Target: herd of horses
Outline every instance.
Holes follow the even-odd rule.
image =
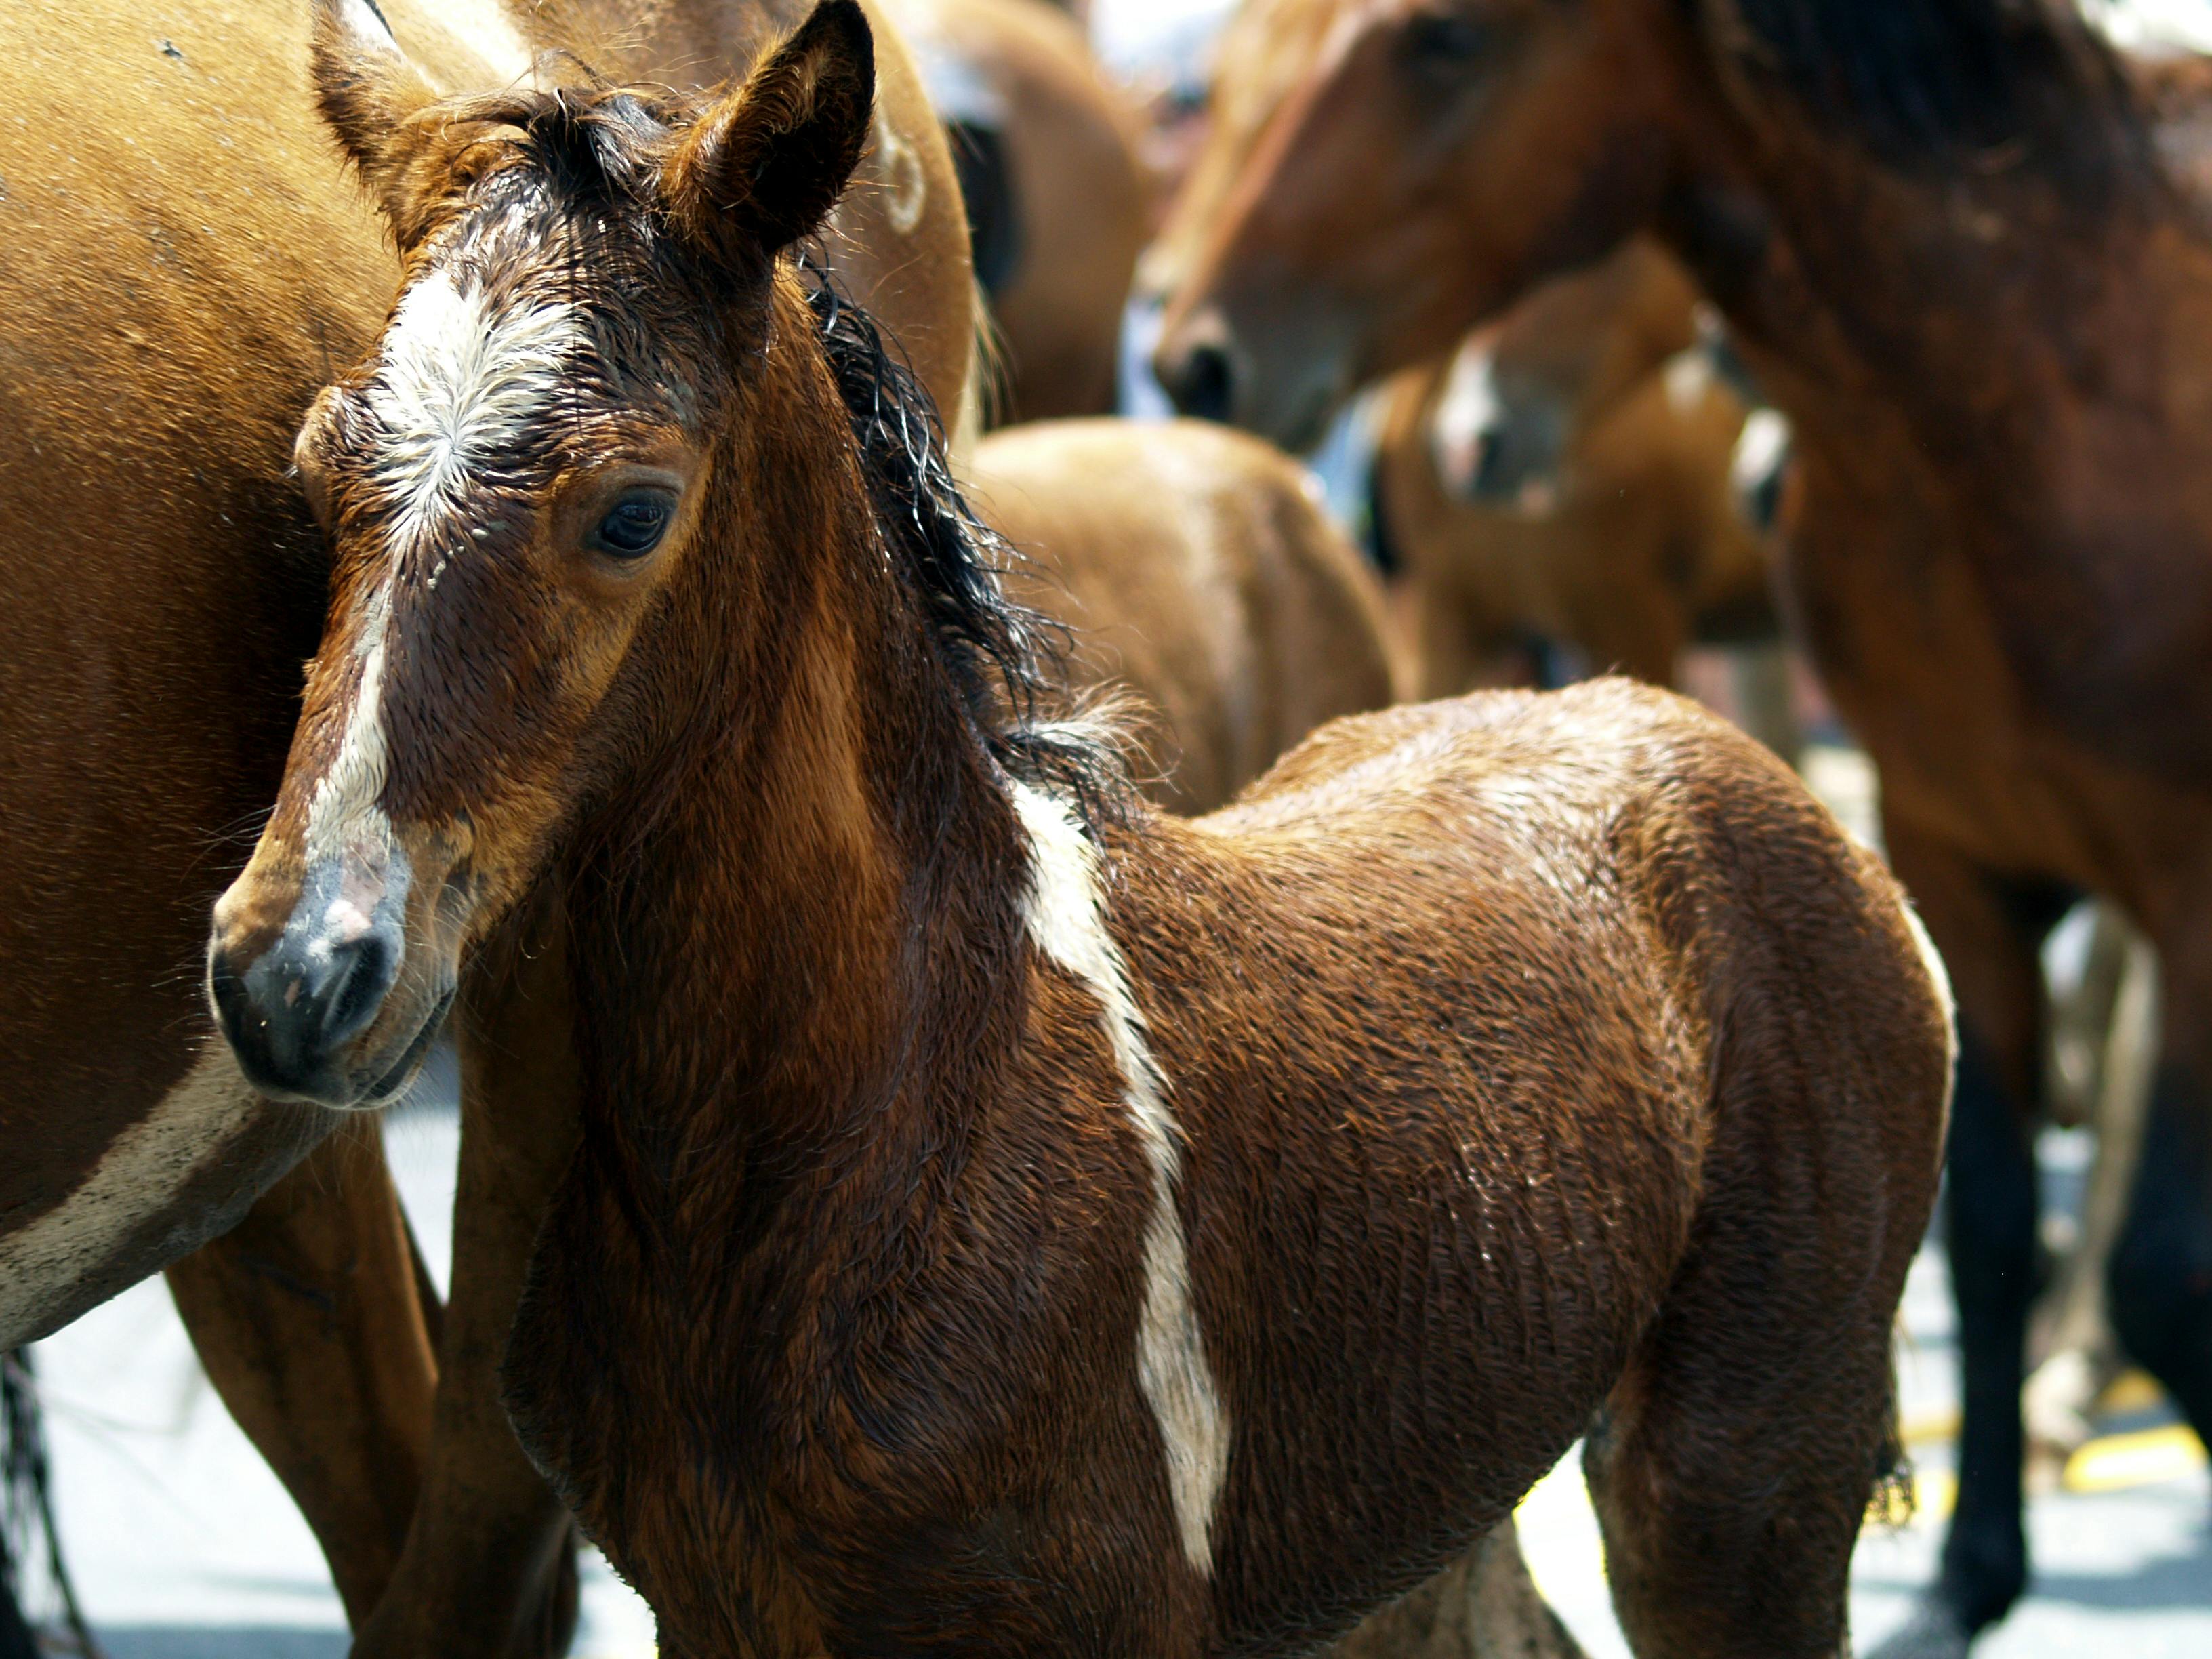
[[[1206,144],[1164,221],[1131,113],[1044,0],[248,0],[151,24],[125,0],[88,0],[64,32],[9,0],[1,131],[0,731],[0,1351],[163,1268],[210,1378],[315,1530],[365,1659],[564,1651],[587,1536],[653,1606],[663,1653],[1573,1654],[1517,1558],[1513,1504],[1578,1439],[1622,1626],[1638,1655],[1842,1655],[1852,1544],[1900,1469],[1890,1347],[1941,1170],[1965,1364],[1959,1492],[1939,1581],[1889,1656],[1959,1656],[2023,1590],[2021,1382],[2039,1266],[2033,1136],[2045,1042],[2039,946],[2077,896],[2112,902],[2156,947],[2162,1043],[2135,1188],[2109,1254],[2109,1320],[2202,1435],[2212,1428],[2212,236],[2199,218],[2197,64],[2126,59],[2057,0],[1248,0],[1222,46]],[[1616,678],[1534,692],[1560,653],[1665,684],[1693,640],[1771,641],[1785,624],[1881,772],[1886,864],[1850,839],[1791,772],[1789,698],[1743,732],[1670,693]],[[438,1297],[400,1211],[374,1123],[443,1034],[460,1054],[462,1134],[449,1295]],[[1370,487],[1377,579],[1285,453],[1383,380]],[[1156,366],[1188,421],[1100,419],[1133,282],[1166,306]]]

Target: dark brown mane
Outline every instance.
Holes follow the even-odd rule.
[[[1855,138],[1883,161],[1903,171],[1959,173],[2024,162],[2084,196],[2153,167],[2146,118],[2118,55],[2069,6],[2050,0],[1730,0],[1740,28],[1718,22],[1717,0],[1678,0],[1751,71],[1778,82],[1826,125]]]

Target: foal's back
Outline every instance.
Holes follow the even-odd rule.
[[[1609,1402],[1614,1462],[1637,1487],[1688,1459],[1749,1560],[1772,1555],[1736,1499],[1767,1489],[1826,1543],[1779,1572],[1835,1577],[1834,1590],[1761,1612],[1784,1623],[1842,1591],[1840,1573],[1884,1443],[1889,1319],[1933,1191],[1941,1139],[1947,1038],[1895,884],[1760,748],[1678,698],[1612,680],[1547,696],[1496,694],[1361,716],[1328,726],[1225,811],[1159,833],[1119,863],[1113,915],[1180,1129],[1197,1302],[1237,1448],[1222,1498],[1218,1605],[1264,1642],[1284,1607],[1358,1606],[1371,1585],[1317,1583],[1286,1604],[1279,1561],[1346,1562],[1376,1545],[1410,1577],[1432,1561],[1443,1516],[1468,1526],[1498,1517]],[[1607,1504],[1608,1540],[1636,1558],[1710,1546],[1670,1534],[1680,1500]],[[1654,1632],[1685,1612],[1671,1605],[1645,1613]]]

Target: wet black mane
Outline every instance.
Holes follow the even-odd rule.
[[[933,403],[898,352],[890,348],[872,318],[819,269],[803,261],[820,337],[849,417],[878,518],[987,745],[1007,773],[1072,799],[1090,819],[1118,813],[1128,788],[1119,755],[1085,723],[1040,718],[1055,702],[1065,703],[1063,633],[1059,625],[1006,598],[1000,576],[1020,562],[1019,552],[975,514],[950,470],[945,434]]]
[[[2150,165],[2143,118],[2116,53],[2081,18],[2069,0],[1677,0],[1727,43],[1752,73],[1774,77],[1826,124],[1852,135],[1887,164],[1910,171],[2027,164],[2087,189],[2108,186],[2126,167]],[[1729,29],[1724,13],[1732,9],[1742,27]]]

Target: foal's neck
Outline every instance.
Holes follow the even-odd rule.
[[[614,807],[608,822],[650,827],[599,849],[578,876],[580,1003],[598,1027],[585,1036],[588,1125],[644,1217],[684,1214],[683,1236],[708,1241],[722,1231],[698,1206],[757,1206],[775,1182],[828,1182],[927,1145],[946,1161],[958,1126],[946,1121],[993,1053],[1003,1051],[1021,1005],[1020,896],[1028,872],[1007,788],[976,733],[963,695],[878,534],[835,396],[810,359],[797,375],[810,393],[796,422],[764,398],[757,447],[722,468],[732,510],[717,517],[727,544],[698,549],[699,603],[671,606],[702,634],[678,656],[711,681],[647,799]],[[727,662],[723,640],[750,641],[742,662]]]

